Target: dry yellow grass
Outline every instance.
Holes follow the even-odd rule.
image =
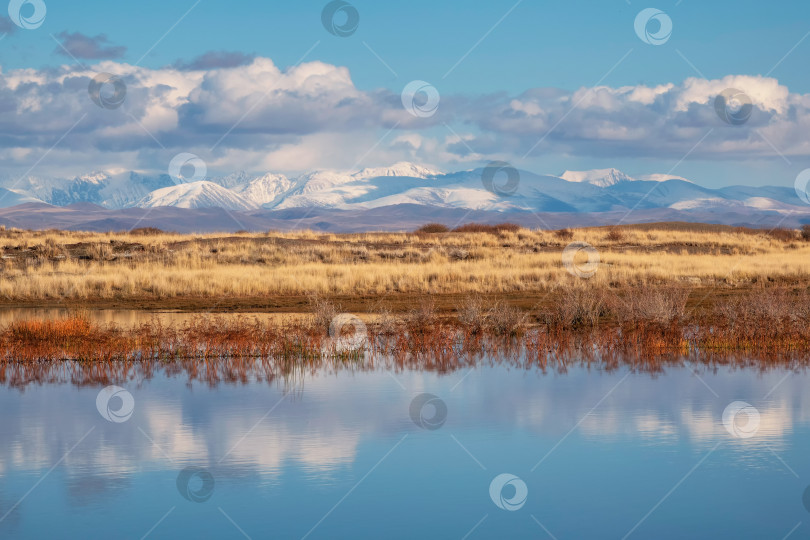
[[[573,285],[616,287],[665,284],[712,287],[746,286],[770,281],[807,285],[810,281],[810,242],[803,242],[797,232],[792,240],[779,239],[762,232],[696,226],[684,228],[664,224],[621,228],[618,235],[605,228],[575,229],[568,235],[552,231],[526,230],[485,233],[416,234],[400,233],[375,233],[340,235],[305,231],[289,233],[184,235],[168,233],[157,234],[0,231],[2,257],[0,295],[6,301],[205,297],[257,297],[279,295],[346,295],[514,293],[546,291]],[[588,242],[599,252],[601,263],[591,279],[582,279],[570,274],[562,262],[562,251],[571,242]]]

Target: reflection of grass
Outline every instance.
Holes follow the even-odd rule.
[[[738,288],[774,284],[810,286],[807,261],[810,256],[810,246],[797,231],[767,231],[705,225],[659,224],[622,227],[551,231],[463,226],[461,232],[433,233],[386,233],[337,235],[310,232],[190,236],[152,231],[148,234],[0,231],[1,255],[0,301],[34,303],[49,299],[91,302],[105,300],[133,305],[147,301],[171,303],[186,299],[222,299],[237,303],[242,299],[304,297],[312,294],[371,298],[386,295],[464,295],[469,294],[536,295],[576,285],[582,281],[568,273],[560,257],[568,242],[588,242],[598,250],[602,262],[588,286],[612,289],[642,285],[661,286]]]
[[[579,289],[561,298],[553,307],[532,312],[531,317],[473,296],[458,308],[458,317],[438,316],[431,302],[426,302],[401,317],[385,313],[383,318],[368,321],[367,338],[355,351],[339,347],[318,318],[334,309],[321,299],[313,304],[315,313],[308,319],[268,322],[245,318],[199,317],[181,326],[163,326],[158,320],[127,329],[95,324],[80,316],[61,319],[16,322],[0,330],[0,382],[19,386],[35,380],[49,380],[67,370],[75,382],[111,382],[138,370],[147,372],[156,367],[187,372],[192,379],[239,382],[258,378],[291,380],[326,369],[419,369],[444,372],[485,362],[510,362],[523,367],[562,369],[570,362],[589,362],[609,368],[625,364],[641,370],[654,371],[685,358],[711,363],[755,364],[759,366],[807,366],[810,350],[810,293],[774,288],[718,302],[702,310],[686,310],[686,296],[680,289],[642,288],[633,296],[614,296],[600,289]],[[341,328],[338,336],[345,336],[348,330]]]

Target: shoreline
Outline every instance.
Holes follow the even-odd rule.
[[[804,290],[770,289],[719,298],[714,302],[689,304],[690,292],[682,289],[644,287],[627,296],[611,296],[602,290],[581,288],[563,291],[548,300],[547,305],[526,311],[508,303],[481,296],[469,296],[451,312],[438,309],[434,298],[426,298],[406,312],[397,312],[378,304],[374,312],[347,312],[343,306],[323,297],[310,297],[307,312],[269,313],[185,313],[174,321],[154,317],[138,320],[130,326],[92,320],[87,311],[69,309],[53,317],[12,318],[0,327],[0,359],[11,362],[56,359],[77,360],[197,357],[281,356],[301,359],[328,354],[361,356],[366,353],[449,354],[486,352],[490,346],[507,348],[517,342],[527,349],[582,355],[618,354],[636,358],[675,354],[748,352],[752,354],[787,355],[810,352],[810,292]],[[355,338],[363,343],[356,347]]]
[[[386,371],[390,372],[422,371],[446,374],[493,365],[530,372],[562,374],[575,367],[612,371],[623,369],[656,377],[670,368],[687,367],[691,372],[723,368],[765,371],[773,369],[807,370],[810,366],[810,330],[725,326],[701,329],[676,322],[576,328],[553,324],[531,327],[487,325],[477,330],[453,321],[425,321],[413,316],[390,328],[379,322],[366,326],[346,318],[354,333],[326,330],[312,319],[291,324],[261,323],[255,320],[201,319],[172,327],[153,322],[126,330],[114,325],[97,325],[76,317],[58,320],[20,322],[0,329],[0,385],[23,390],[30,384],[69,383],[80,386],[117,384],[147,380],[160,372],[210,384],[244,384],[254,381],[279,382],[289,387],[299,386],[307,375],[322,373]]]
[[[147,297],[71,299],[12,299],[0,297],[0,309],[56,309],[79,310],[127,310],[148,312],[199,313],[224,314],[232,313],[305,314],[309,312],[311,299],[315,296],[342,306],[345,311],[360,314],[371,314],[382,305],[394,313],[404,313],[426,301],[432,300],[440,313],[451,314],[469,297],[479,297],[490,303],[501,302],[527,312],[552,305],[561,292],[570,288],[561,286],[558,290],[499,293],[392,293],[376,295],[308,295],[304,294],[243,297],[193,297],[151,298]],[[791,285],[773,284],[766,286],[681,287],[663,286],[667,288],[675,288],[688,292],[687,308],[710,308],[714,302],[736,297],[754,296],[759,292],[765,294],[770,290],[780,290],[801,291],[810,290],[810,282]],[[614,289],[597,288],[609,294],[625,295],[639,289],[628,286]]]

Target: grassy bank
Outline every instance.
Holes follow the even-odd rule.
[[[378,301],[388,301],[394,311],[405,311],[426,297],[434,298],[442,310],[448,311],[469,295],[502,298],[526,310],[566,290],[583,287],[620,293],[627,288],[672,286],[693,292],[693,302],[706,291],[710,296],[772,286],[805,289],[810,286],[810,245],[799,231],[768,231],[705,225],[657,224],[625,227],[546,231],[507,228],[467,227],[455,232],[379,233],[340,235],[311,232],[188,236],[148,230],[125,233],[82,233],[59,231],[0,231],[0,302],[15,305],[51,305],[232,310],[236,309],[302,311],[311,295],[334,298],[356,311],[370,311]],[[588,243],[600,259],[589,279],[579,278],[563,260],[563,251],[572,243]],[[573,265],[584,265],[588,252],[577,252]]]

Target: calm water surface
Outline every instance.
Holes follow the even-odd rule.
[[[561,374],[492,366],[444,374],[388,371],[309,375],[293,387],[265,382],[244,385],[189,383],[186,376],[159,374],[149,380],[120,383],[132,397],[132,416],[127,416],[127,394],[99,394],[103,387],[50,384],[0,390],[0,537],[5,538],[526,538],[580,539],[585,538],[810,538],[810,518],[802,498],[810,478],[810,380],[806,374],[777,371],[727,370],[716,373],[677,368],[658,375],[577,368]],[[748,402],[760,416],[730,425],[731,433],[723,423],[723,411],[734,401]]]

